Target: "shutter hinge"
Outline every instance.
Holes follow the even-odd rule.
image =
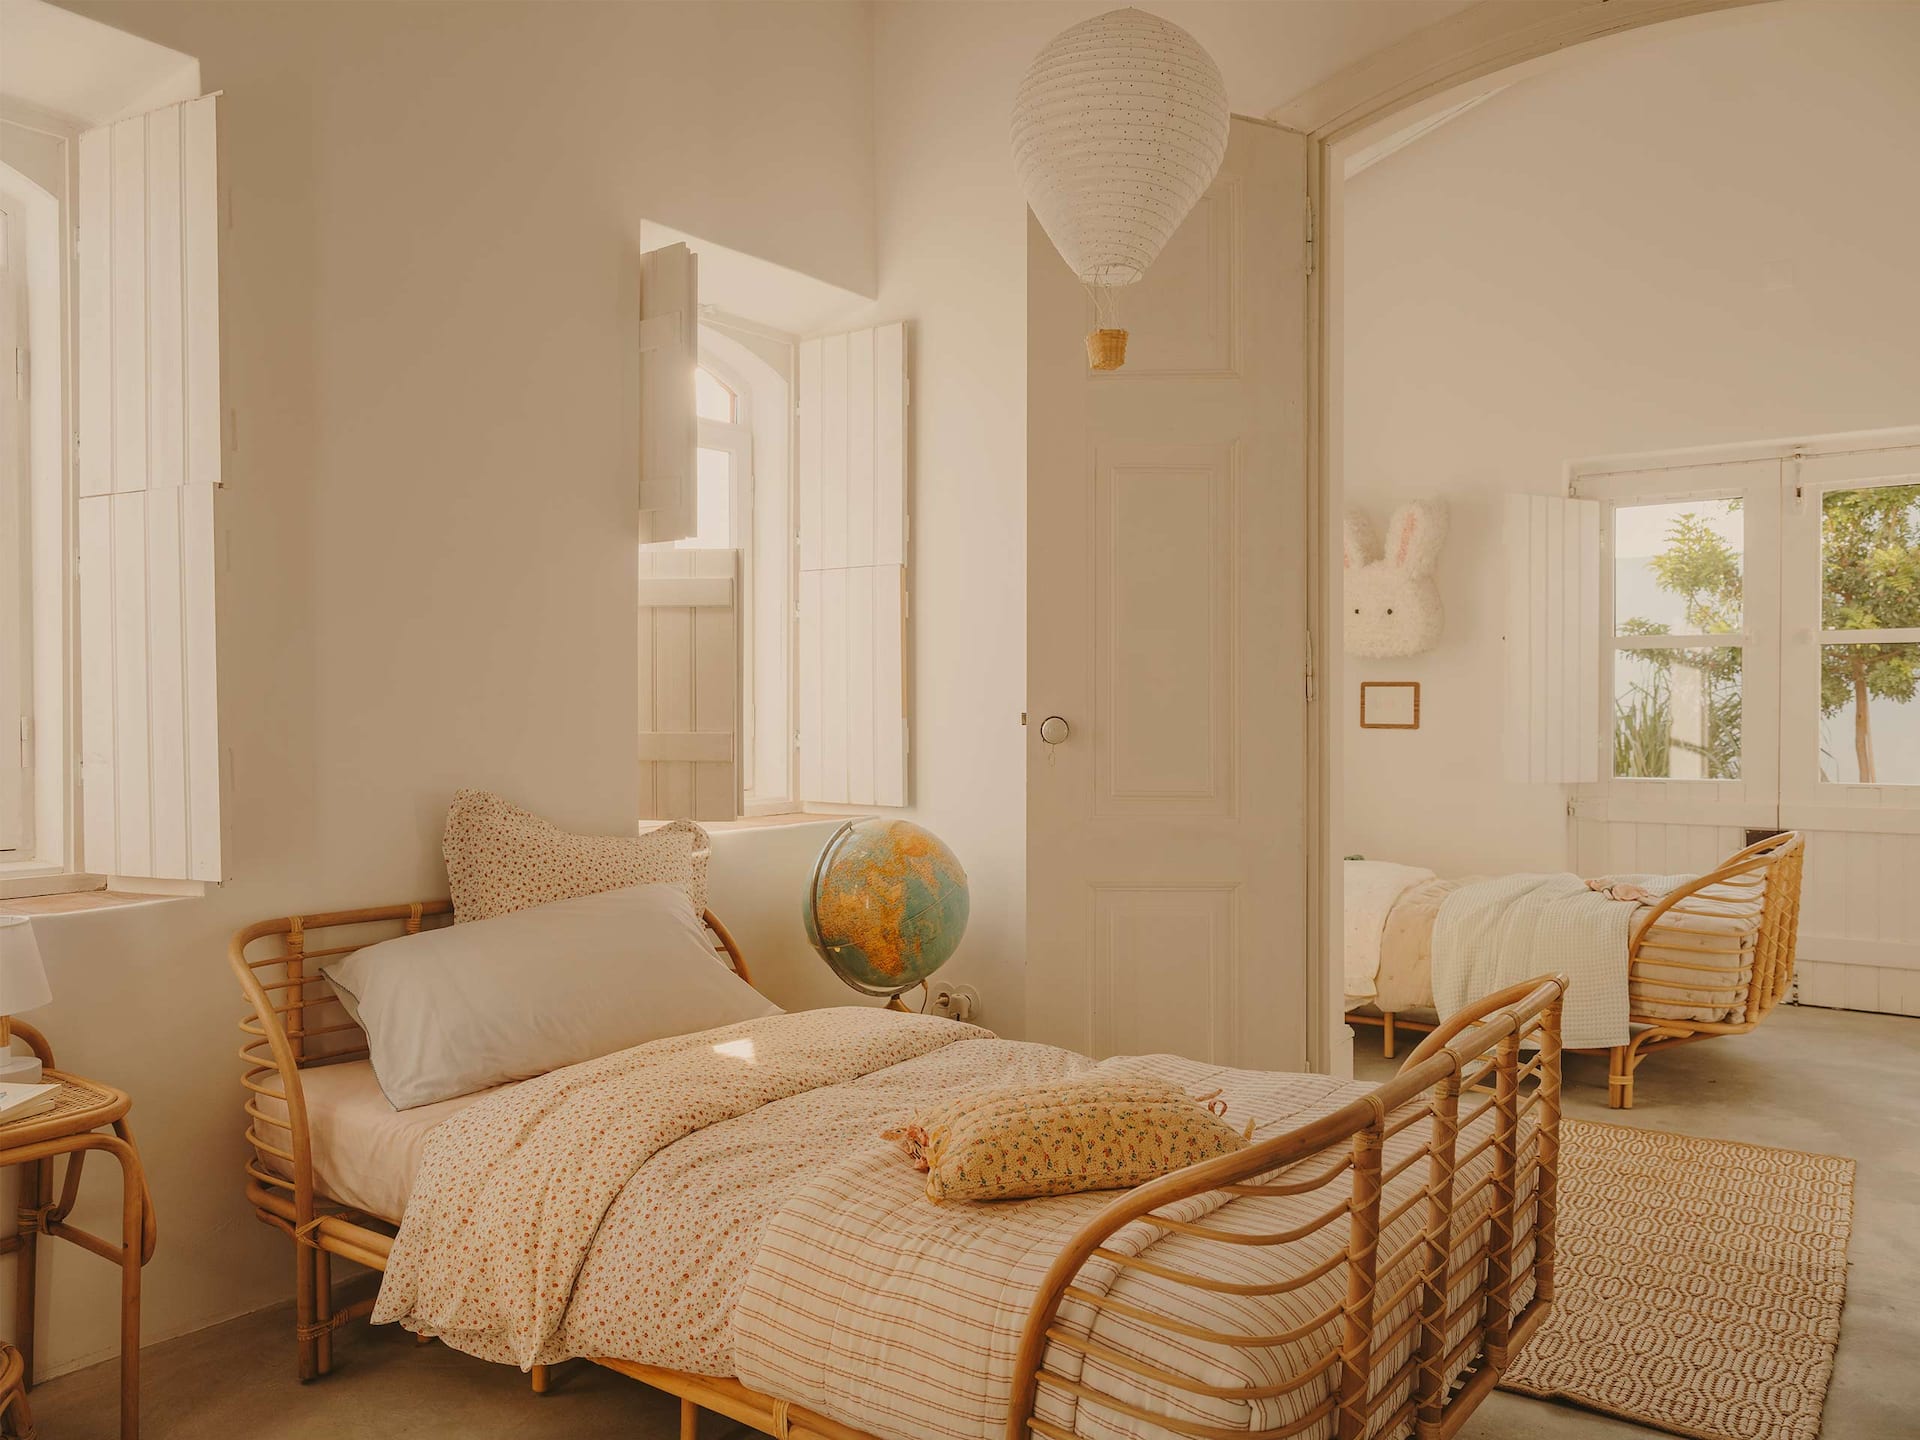
[[[1315,273],[1317,261],[1317,241],[1315,203],[1313,198],[1310,194],[1306,199],[1305,214],[1306,272],[1309,277]]]
[[[1317,680],[1315,666],[1314,641],[1313,633],[1310,629],[1306,634],[1305,691],[1306,700],[1311,703],[1317,699]]]
[[[19,758],[20,768],[24,770],[32,770],[32,720],[30,716],[22,715],[19,719]]]
[[[16,399],[23,400],[27,398],[29,378],[29,353],[24,347],[16,347],[14,371]]]

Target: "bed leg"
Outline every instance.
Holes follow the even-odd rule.
[[[680,1440],[697,1440],[700,1409],[693,1400],[683,1397],[680,1402]]]
[[[311,1381],[319,1375],[318,1342],[314,1328],[315,1273],[314,1252],[304,1241],[296,1239],[294,1247],[296,1260],[296,1333],[298,1361],[298,1376],[301,1382]]]
[[[1613,1046],[1609,1052],[1610,1059],[1608,1105],[1610,1109],[1633,1109],[1633,1079],[1634,1063],[1630,1045]]]
[[[330,1373],[332,1366],[331,1330],[327,1327],[332,1316],[331,1299],[331,1276],[330,1255],[317,1246],[312,1253],[315,1279],[315,1325],[320,1332],[316,1340],[316,1371],[320,1377]]]
[[[1383,1012],[1383,1057],[1387,1059],[1395,1058],[1395,1017],[1393,1012]]]
[[[551,1374],[550,1367],[545,1364],[536,1364],[531,1368],[530,1377],[533,1392],[537,1395],[544,1395],[549,1393],[551,1385]]]

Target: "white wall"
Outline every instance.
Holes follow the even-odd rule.
[[[223,178],[232,188],[233,227],[222,234],[226,385],[239,431],[220,512],[230,540],[221,586],[223,737],[233,750],[229,885],[205,899],[43,920],[39,926],[56,1000],[40,1021],[64,1064],[128,1088],[159,1211],[160,1247],[146,1278],[146,1335],[157,1339],[283,1298],[292,1289],[289,1246],[255,1221],[241,1200],[236,988],[224,961],[225,936],[251,919],[441,892],[437,837],[447,797],[459,784],[489,785],[580,829],[628,830],[636,813],[634,433],[637,226],[660,217],[861,290],[873,287],[870,21],[859,5],[765,4],[749,18],[708,5],[99,4],[77,8],[200,58],[207,87],[222,89]],[[111,1350],[117,1321],[109,1267],[58,1245],[48,1271],[45,1358],[55,1369]],[[88,1169],[91,1220],[108,1225],[106,1167]],[[722,864],[714,895],[723,914],[734,882]]]
[[[438,892],[437,830],[452,788],[486,784],[579,829],[624,830],[635,812],[633,456],[635,245],[643,216],[880,299],[878,314],[915,321],[914,815],[949,840],[973,877],[973,927],[951,974],[981,987],[985,1022],[1017,1034],[1024,1022],[1025,210],[1008,163],[1006,117],[1017,78],[1049,35],[1107,4],[372,4],[68,1],[74,9],[194,55],[222,100],[223,172],[233,191],[233,228],[223,235],[227,386],[239,429],[221,512],[232,542],[221,594],[223,730],[234,752],[230,885],[208,899],[46,920],[40,928],[57,1000],[42,1017],[65,1063],[129,1087],[160,1210],[161,1249],[147,1276],[147,1336],[158,1339],[283,1297],[291,1290],[288,1250],[242,1204],[234,1031],[239,1002],[223,956],[232,929],[261,917]],[[1299,0],[1299,4],[1161,3],[1223,61],[1235,107],[1258,115],[1396,36],[1460,8],[1459,0]],[[717,840],[713,897],[774,997],[787,1005],[845,998],[798,941],[798,901],[818,826]],[[109,1350],[116,1311],[104,1266],[66,1254],[53,1263],[45,1357],[57,1368]]]
[[[1344,850],[1460,872],[1570,865],[1562,791],[1504,783],[1500,755],[1502,557],[1498,549],[1498,496],[1509,491],[1558,492],[1572,458],[1920,423],[1920,269],[1913,261],[1920,209],[1913,162],[1920,140],[1920,7],[1869,4],[1761,6],[1698,28],[1662,29],[1517,84],[1355,177],[1347,188],[1345,450],[1349,496],[1383,523],[1394,500],[1410,494],[1444,494],[1453,504],[1453,530],[1440,570],[1448,633],[1434,652],[1404,662],[1347,661]],[[1357,685],[1366,678],[1422,681],[1422,728],[1415,732],[1358,730]]]

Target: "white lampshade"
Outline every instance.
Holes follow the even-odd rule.
[[[10,1015],[35,1009],[51,1002],[52,997],[30,917],[0,914],[0,1015]]]
[[[1136,8],[1098,15],[1059,34],[1041,51],[1020,85],[1011,122],[1015,168],[1035,215],[1077,276],[1091,286],[1109,288],[1137,283],[1215,177],[1227,148],[1231,114],[1221,72],[1206,51],[1182,28]]]

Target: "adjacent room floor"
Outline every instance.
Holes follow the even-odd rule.
[[[1910,1238],[1920,1231],[1920,1020],[1783,1007],[1756,1034],[1701,1044],[1651,1059],[1640,1072],[1637,1109],[1625,1115],[1605,1111],[1605,1061],[1572,1056],[1568,1069],[1568,1113],[1590,1118],[1855,1157],[1859,1164],[1849,1295],[1823,1433],[1841,1440],[1896,1440],[1913,1434],[1914,1358],[1920,1348],[1920,1263]],[[414,1341],[395,1330],[352,1326],[338,1334],[335,1375],[306,1387],[294,1380],[291,1307],[286,1305],[153,1347],[146,1352],[143,1416],[147,1440],[194,1440],[244,1434],[293,1440],[514,1435],[521,1440],[673,1437],[678,1407],[669,1397],[585,1364],[563,1367],[553,1394],[536,1398],[521,1374]],[[1466,1440],[1613,1440],[1653,1432],[1571,1408],[1496,1393],[1462,1433]],[[32,1397],[40,1432],[64,1440],[109,1440],[116,1432],[117,1370],[109,1363],[47,1382]],[[1362,1033],[1359,1063],[1362,1078],[1383,1079],[1396,1065],[1378,1056],[1378,1036]],[[716,1440],[737,1428],[710,1415],[702,1433]]]

